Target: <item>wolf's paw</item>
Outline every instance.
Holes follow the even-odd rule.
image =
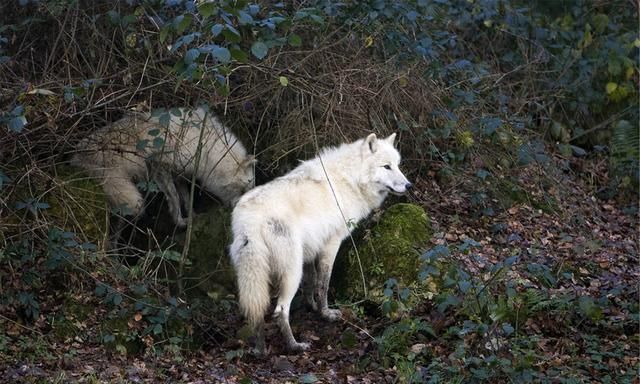
[[[321,315],[326,319],[330,321],[335,321],[341,318],[342,316],[341,311],[337,309],[323,309]]]
[[[261,358],[263,358],[267,356],[266,349],[264,346],[260,347],[261,346],[257,346],[253,348],[251,348],[250,353],[256,357]]]
[[[283,308],[281,305],[277,305],[275,308],[273,313],[272,316],[273,319],[279,319],[283,312]]]
[[[288,345],[288,347],[290,351],[296,352],[300,352],[309,350],[311,346],[310,343],[304,342],[296,342]]]

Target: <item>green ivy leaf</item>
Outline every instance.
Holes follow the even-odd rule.
[[[106,293],[106,286],[102,284],[98,284],[100,285],[97,285],[94,292],[97,295],[95,296],[101,297],[105,295]]]
[[[228,25],[227,28],[222,31],[222,34],[224,38],[227,42],[234,43],[239,43],[241,40],[239,33],[234,32],[235,28],[234,30],[229,29]]]
[[[0,170],[0,191],[1,191],[5,183],[8,183],[12,180],[7,176]]]
[[[137,19],[137,18],[134,14],[130,14],[125,16],[124,16],[121,21],[121,24],[123,28],[125,28],[130,24],[134,23]]]
[[[236,358],[240,358],[242,357],[244,353],[242,349],[237,349],[239,350],[234,350],[228,351],[225,353],[225,357],[227,361],[230,361]],[[249,380],[249,384],[250,383],[253,381]]]
[[[462,293],[467,293],[471,287],[471,283],[467,280],[463,280],[458,282],[458,285]]]
[[[293,47],[298,47],[302,45],[302,39],[299,35],[295,34],[290,34],[288,38],[288,43]]]
[[[316,23],[320,25],[324,25],[325,20],[324,19],[322,16],[314,14],[310,14],[309,17]]]
[[[239,11],[238,14],[238,21],[240,25],[246,25],[251,24],[253,23],[253,19],[251,15],[243,11]]]
[[[216,88],[217,94],[223,97],[225,97],[229,95],[230,93],[230,91],[227,85],[220,85],[216,86]]]
[[[231,57],[235,60],[239,62],[246,62],[248,61],[248,57],[246,53],[240,49],[238,48],[231,48],[230,51]]]
[[[117,11],[113,10],[111,10],[107,12],[107,14],[111,23],[114,25],[118,25],[120,22],[120,15]]]
[[[357,337],[355,333],[350,329],[346,329],[341,336],[341,343],[344,348],[350,349],[354,347],[357,343]]]
[[[258,41],[251,46],[251,51],[253,55],[257,58],[261,60],[262,59],[266,56],[268,52],[268,48],[265,43]]]
[[[163,111],[161,115],[159,116],[158,120],[161,126],[168,127],[171,119],[171,116],[169,112]]]
[[[220,62],[225,64],[230,62],[232,57],[230,52],[227,48],[223,47],[214,47],[212,51],[212,56],[218,60]]]
[[[153,140],[153,146],[155,149],[159,149],[163,147],[164,143],[164,139],[161,137],[155,137]]]
[[[103,337],[103,343],[111,343],[115,341],[115,335],[114,335],[110,333],[109,334],[105,334]]]
[[[303,375],[300,379],[300,383],[305,384],[312,384],[318,381],[318,379],[314,374],[310,373]]]
[[[149,142],[149,140],[145,139],[141,140],[139,140],[136,144],[136,150],[142,151],[143,150],[146,148]]]
[[[596,32],[599,34],[603,33],[608,25],[609,21],[608,15],[600,13],[602,14],[598,14],[593,17],[593,21]]]
[[[180,34],[181,34],[188,28],[192,21],[192,15],[188,14],[177,16],[175,21],[176,25],[176,31]]]
[[[483,169],[479,169],[476,173],[476,176],[483,180],[485,180],[489,173],[487,170]]]
[[[256,16],[258,13],[260,9],[260,6],[256,4],[252,4],[248,6],[248,9],[251,15]]]
[[[17,116],[8,121],[8,125],[10,130],[17,133],[20,133],[23,129],[27,122],[26,118],[23,116]]]
[[[170,31],[171,27],[171,25],[169,24],[167,24],[160,30],[159,39],[161,43],[164,43],[166,40]]]
[[[213,37],[217,37],[219,34],[223,32],[224,28],[225,27],[221,24],[216,24],[211,27],[211,32],[213,36]]]
[[[198,10],[201,16],[206,19],[207,18],[214,14],[216,10],[216,4],[213,2],[204,2],[206,3],[202,3],[198,6]]]
[[[515,331],[514,327],[510,324],[508,323],[504,323],[502,326],[502,328],[505,333],[505,335],[509,336],[511,334]]]
[[[200,51],[198,49],[194,48],[192,48],[187,51],[184,59],[185,63],[190,64],[194,62],[199,56],[200,55]]]

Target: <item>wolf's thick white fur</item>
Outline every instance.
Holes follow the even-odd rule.
[[[334,148],[325,148],[316,158],[303,162],[288,174],[256,188],[243,195],[234,208],[232,219],[233,241],[230,247],[230,255],[236,270],[240,309],[257,336],[257,349],[259,353],[265,353],[264,334],[264,318],[270,303],[270,283],[279,291],[275,313],[289,349],[296,351],[309,349],[309,344],[296,342],[289,324],[290,304],[300,284],[303,272],[318,275],[305,277],[314,287],[308,301],[326,319],[335,320],[341,317],[340,310],[328,309],[327,294],[332,268],[339,246],[358,222],[380,206],[389,192],[402,194],[412,185],[399,169],[400,155],[394,146],[395,133],[385,139],[377,139],[374,133],[366,138]]]
[[[203,108],[191,109],[181,108],[179,116],[171,115],[168,126],[161,124],[159,117],[152,117],[148,114],[133,113],[97,131],[80,142],[71,164],[84,168],[101,181],[105,192],[112,204],[117,207],[126,207],[132,215],[140,215],[144,200],[134,181],[155,180],[167,199],[170,211],[176,224],[183,226],[186,222],[180,210],[180,197],[174,181],[175,175],[196,176],[206,190],[214,194],[226,203],[232,203],[254,184],[254,157],[248,155],[244,146],[218,119]],[[202,131],[202,140],[200,162],[196,167],[196,155]]]

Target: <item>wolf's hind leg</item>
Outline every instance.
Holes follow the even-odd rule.
[[[168,204],[170,213],[175,224],[180,227],[183,227],[187,225],[187,220],[183,217],[181,209],[180,197],[178,191],[177,191],[175,182],[171,173],[166,170],[161,169],[158,165],[154,171],[154,176],[159,188],[164,194]]]
[[[307,305],[311,307],[314,311],[318,311],[318,305],[315,297],[316,291],[316,282],[317,278],[316,273],[316,265],[315,261],[304,264],[303,273],[303,291],[304,295]]]
[[[291,255],[280,255],[285,258],[287,264],[281,273],[280,280],[280,290],[274,315],[278,322],[281,331],[286,340],[285,340],[290,351],[300,351],[309,350],[310,343],[297,342],[294,337],[290,325],[289,320],[290,306],[293,298],[301,282],[303,270],[302,260],[303,259],[301,246],[300,249],[295,251],[299,254]]]
[[[318,302],[319,311],[323,317],[331,321],[335,321],[341,317],[341,311],[338,309],[328,309],[328,290],[333,266],[337,252],[342,241],[341,237],[334,237],[328,241],[324,248],[319,255],[317,266],[316,295]]]

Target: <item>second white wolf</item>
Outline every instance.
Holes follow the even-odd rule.
[[[265,353],[264,332],[264,317],[270,305],[270,283],[278,290],[277,304],[274,313],[289,349],[296,351],[309,349],[309,343],[297,342],[292,333],[289,322],[290,304],[300,284],[304,272],[313,288],[306,300],[326,319],[335,320],[341,317],[340,310],[328,308],[327,294],[332,268],[339,246],[358,222],[380,206],[389,193],[404,194],[411,185],[399,168],[401,156],[394,146],[395,133],[385,139],[378,139],[374,133],[366,138],[334,148],[326,148],[316,158],[304,162],[286,175],[254,189],[242,196],[235,207],[232,217],[233,242],[230,247],[230,255],[236,270],[240,308],[257,337],[256,347],[259,353]]]
[[[220,198],[223,202],[231,204],[254,185],[254,156],[248,155],[245,148],[232,132],[204,107],[194,109],[179,108],[177,113],[171,114],[168,124],[163,124],[158,116],[153,117],[148,114],[132,113],[92,134],[79,143],[77,152],[72,159],[72,164],[88,170],[95,177],[99,179],[107,196],[114,207],[126,207],[127,213],[135,216],[141,213],[145,199],[136,186],[137,181],[154,180],[167,199],[170,212],[177,225],[184,226],[186,222],[181,211],[180,197],[174,179],[177,175],[194,176],[202,183],[204,189]],[[200,145],[200,162],[196,165],[197,153]]]

